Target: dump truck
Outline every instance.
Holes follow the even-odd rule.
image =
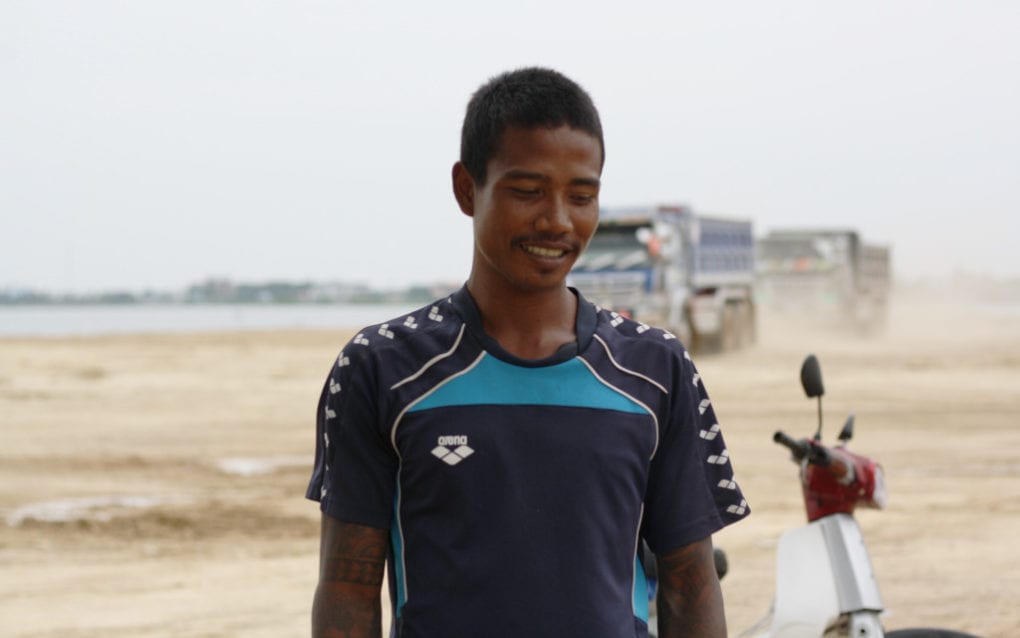
[[[886,320],[891,279],[890,250],[888,246],[864,242],[858,232],[852,229],[780,229],[771,231],[757,241],[758,300],[763,309],[776,314],[809,318],[817,324],[850,328],[863,332],[880,330]]]
[[[693,351],[733,350],[752,343],[756,336],[755,310],[753,288],[755,279],[753,223],[749,220],[702,215],[685,205],[657,205],[601,209],[597,229],[585,252],[580,256],[567,280],[596,304],[648,325],[665,329],[677,336]]]

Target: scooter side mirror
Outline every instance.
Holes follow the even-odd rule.
[[[851,440],[853,436],[855,418],[854,414],[850,414],[842,428],[838,438],[841,441],[845,442]]]
[[[809,354],[804,361],[800,373],[801,383],[806,395],[810,398],[820,397],[824,395],[824,387],[819,363],[815,355]]]

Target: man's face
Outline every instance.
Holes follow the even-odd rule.
[[[459,163],[454,167],[454,189],[463,212],[474,219],[475,251],[472,272],[472,284],[497,287],[506,286],[522,291],[534,291],[561,286],[575,261],[594,233],[597,223],[602,150],[596,137],[579,130],[564,126],[555,129],[510,127],[504,132],[496,153],[488,162],[486,183],[478,186]]]

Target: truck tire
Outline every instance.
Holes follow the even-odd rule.
[[[741,347],[744,348],[752,346],[758,341],[758,330],[755,324],[755,306],[749,301],[746,300],[741,302]]]
[[[746,332],[746,342],[749,347],[757,343],[758,332],[757,331],[757,319],[754,304],[749,301],[745,302],[745,304],[747,321],[745,326]]]
[[[735,335],[733,339],[733,350],[739,350],[747,346],[746,335],[746,325],[747,321],[746,314],[746,308],[744,302],[738,301],[733,304],[734,320],[734,329]]]
[[[721,330],[719,338],[720,351],[725,352],[729,352],[737,349],[740,345],[741,322],[738,304],[732,303],[726,303],[723,308],[721,326]]]

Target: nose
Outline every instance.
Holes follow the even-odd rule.
[[[537,219],[535,223],[536,230],[549,233],[560,234],[566,233],[572,230],[573,226],[570,214],[569,204],[564,196],[553,195],[548,202]]]

